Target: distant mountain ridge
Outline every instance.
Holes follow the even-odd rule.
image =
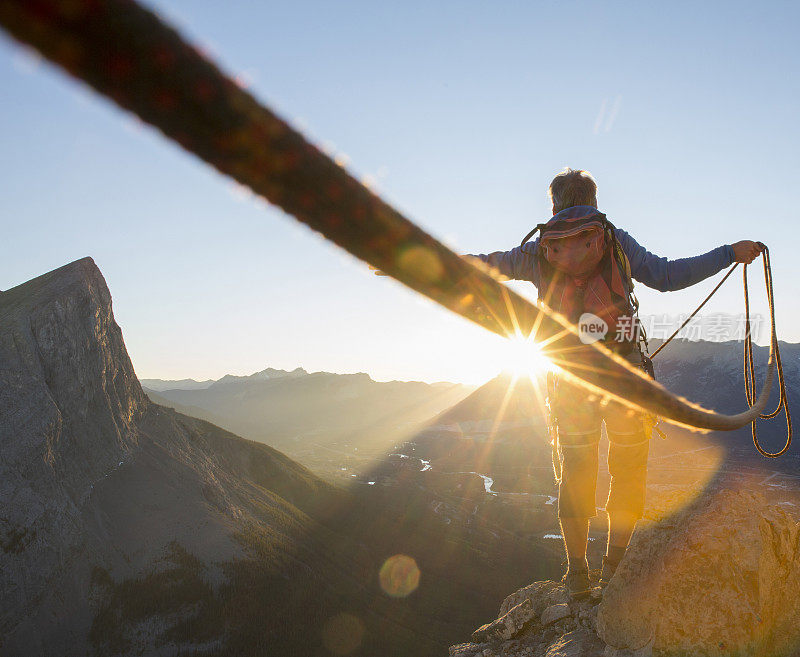
[[[210,379],[203,381],[198,381],[194,379],[170,380],[156,379],[140,379],[141,384],[150,390],[158,392],[169,390],[202,390],[213,386],[262,380],[270,380],[282,378],[291,378],[309,375],[307,371],[299,367],[292,371],[288,371],[269,368],[245,376],[227,374],[219,379]]]
[[[194,379],[168,380],[156,379],[140,379],[141,385],[147,389],[159,392],[164,390],[177,389],[185,390],[204,389],[211,386],[216,381],[212,379],[202,381],[198,381]]]
[[[160,392],[168,390],[195,390],[206,389],[217,384],[223,385],[230,383],[244,383],[262,380],[269,380],[321,375],[365,377],[374,382],[370,375],[362,372],[356,373],[336,373],[324,371],[309,372],[300,366],[291,371],[276,369],[270,367],[249,375],[235,375],[227,374],[218,379],[210,379],[199,381],[190,378],[177,380],[145,378],[140,379],[140,383],[149,390]],[[460,384],[442,381],[427,384],[434,388],[445,388]],[[392,383],[420,383],[412,381],[396,381]]]
[[[272,445],[302,460],[305,453],[317,446],[324,450],[336,442],[379,451],[407,438],[436,415],[466,397],[474,389],[460,384],[395,381],[377,383],[367,373],[344,374],[325,372],[308,372],[300,367],[290,372],[268,368],[248,376],[227,375],[209,385],[197,386],[171,387],[169,382],[159,381],[151,388],[147,379],[142,382],[145,390],[154,401],[193,416],[208,420],[237,434]]]
[[[216,381],[211,385],[223,385],[233,383],[238,383],[262,380],[269,380],[300,377],[309,375],[303,368],[299,367],[292,371],[279,370],[272,368],[268,368],[250,375],[240,376],[227,374]]]

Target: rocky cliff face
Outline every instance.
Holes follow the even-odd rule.
[[[12,647],[16,633],[39,635],[40,646],[46,643],[50,629],[72,635],[68,627],[60,628],[65,602],[80,595],[81,583],[88,578],[82,555],[89,548],[80,518],[95,484],[119,468],[137,447],[140,438],[136,423],[148,406],[125,349],[121,332],[114,320],[109,291],[94,263],[88,257],[0,294],[0,499],[4,500],[0,517],[0,590],[4,591],[0,616],[0,633]],[[67,600],[57,601],[55,589]]]
[[[233,535],[254,518],[270,527],[270,537],[290,552],[295,542],[287,533],[304,520],[300,510],[329,493],[329,488],[296,463],[264,445],[252,444],[205,423],[149,403],[136,377],[113,313],[110,292],[94,262],[87,257],[0,294],[0,592],[0,655],[85,654],[89,653],[89,632],[98,610],[92,582],[99,571],[114,581],[136,577],[152,566],[175,541],[209,564],[241,557],[244,551]]]
[[[489,657],[646,656],[669,657],[678,655],[732,657],[758,656],[787,657],[800,654],[800,633],[796,621],[800,608],[800,524],[780,507],[767,505],[761,496],[732,488],[707,492],[688,509],[648,524],[638,531],[615,577],[601,596],[582,602],[570,602],[560,582],[537,582],[510,595],[501,606],[498,619],[475,631],[471,642],[450,648],[451,657]],[[659,517],[658,509],[651,509],[652,516]]]
[[[117,465],[137,443],[136,421],[149,403],[136,378],[118,326],[113,317],[110,294],[103,278],[91,259],[85,258],[0,294],[0,406],[3,410],[2,440],[4,465],[12,466],[22,487],[48,479],[33,472],[50,468],[75,501],[86,493],[88,485]]]

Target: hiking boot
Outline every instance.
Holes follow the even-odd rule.
[[[599,584],[601,588],[605,588],[611,580],[620,562],[611,561],[607,556],[603,556],[602,567],[600,573]]]
[[[589,575],[588,569],[583,569],[579,570],[570,570],[563,576],[562,581],[566,587],[571,599],[576,600],[588,597],[592,590],[592,584]]]

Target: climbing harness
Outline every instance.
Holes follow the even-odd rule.
[[[752,421],[765,409],[776,368],[771,353],[764,385],[753,407],[739,414],[725,415],[688,403],[630,367],[602,345],[583,345],[571,324],[544,304],[534,305],[502,284],[490,271],[467,262],[396,211],[224,73],[199,49],[193,46],[151,12],[132,0],[1,0],[0,24],[13,36],[159,130],[169,138],[354,255],[448,309],[502,336],[532,336],[546,355],[585,386],[611,396],[634,408],[645,408],[677,424],[707,430],[734,430]],[[593,367],[585,367],[587,349],[594,359]]]
[[[775,359],[778,380],[779,398],[777,407],[770,413],[760,413],[751,423],[751,433],[755,447],[762,456],[769,458],[776,458],[784,454],[790,447],[793,431],[778,338],[777,338],[771,264],[769,250],[767,246],[759,242],[763,264],[766,293],[770,317],[770,347]],[[742,269],[745,312],[745,326],[743,368],[745,395],[749,407],[753,407],[756,397],[756,388],[752,340],[747,269],[748,264],[744,264]],[[787,432],[784,446],[778,452],[770,452],[764,449],[759,441],[757,431],[757,419],[774,419],[783,409]],[[734,263],[719,282],[682,324],[654,351],[650,358],[655,358],[690,322],[720,288],[737,267],[739,263]]]

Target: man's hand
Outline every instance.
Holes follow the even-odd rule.
[[[761,253],[762,249],[761,245],[757,242],[747,240],[743,240],[731,245],[734,251],[734,262],[749,264]]]

